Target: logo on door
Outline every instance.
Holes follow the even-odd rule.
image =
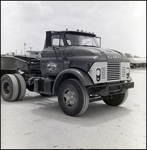
[[[49,62],[49,64],[48,62],[46,66],[48,71],[49,72],[56,72],[58,69],[58,65],[57,64],[53,62]]]

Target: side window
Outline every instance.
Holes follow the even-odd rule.
[[[62,38],[60,41],[60,46],[64,46],[64,43]]]
[[[52,46],[64,46],[64,44],[63,39],[60,39],[60,35],[52,35],[52,39],[51,37],[52,42]]]
[[[55,38],[53,38],[52,43],[53,46],[59,46],[59,39]]]
[[[67,40],[67,44],[70,45],[71,45],[71,41],[69,40]]]

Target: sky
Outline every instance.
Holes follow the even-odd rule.
[[[3,54],[10,53],[14,52],[18,54],[22,54],[26,51],[30,50],[39,51],[43,50],[46,32],[52,30],[58,31],[67,29],[76,31],[77,29],[82,30],[89,32],[94,32],[98,36],[102,38],[102,48],[108,48],[117,50],[123,53],[128,53],[142,57],[146,57],[146,1],[1,1],[1,53]],[[24,47],[24,42],[26,44]]]

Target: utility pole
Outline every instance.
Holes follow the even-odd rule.
[[[26,41],[24,44],[24,54],[25,56],[25,51]]]

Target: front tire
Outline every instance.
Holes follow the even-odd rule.
[[[115,95],[103,97],[103,101],[108,105],[113,106],[117,106],[123,104],[126,100],[128,96],[128,90],[124,93]]]
[[[59,88],[58,95],[58,100],[60,107],[64,113],[70,116],[78,116],[83,114],[87,109],[89,105],[89,95],[87,93],[86,89],[78,80],[74,79],[69,79],[62,82]]]
[[[3,99],[3,100],[8,101],[15,101],[18,95],[19,90],[19,86],[17,80],[15,76],[11,74],[6,74],[2,76],[1,81],[1,95]]]

